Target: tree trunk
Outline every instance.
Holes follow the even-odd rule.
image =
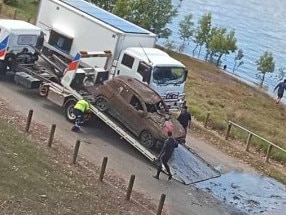
[[[195,53],[196,48],[197,50],[198,44],[196,44],[196,45],[192,52],[193,53],[193,57]]]
[[[221,65],[220,64],[220,60],[223,54],[221,52],[217,60],[216,65],[217,66]]]
[[[262,76],[260,86],[262,89],[264,82],[265,78],[265,74],[267,73],[262,73]]]
[[[198,57],[199,58],[201,51],[202,46],[200,44],[199,48]]]

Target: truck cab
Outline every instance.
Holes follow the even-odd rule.
[[[44,36],[40,28],[25,21],[17,20],[1,19],[0,22],[0,73],[5,74],[8,69],[14,72],[15,66],[16,68],[17,63],[26,64],[34,64],[34,62],[38,60],[38,56],[34,49],[30,46],[38,47],[36,48],[41,48],[44,40]]]
[[[185,94],[184,92],[185,84],[188,72],[184,65],[178,61],[171,57],[166,53],[158,49],[154,48],[132,47],[133,48],[128,48],[121,52],[120,56],[113,69],[114,76],[123,75],[134,77],[150,86],[153,89],[160,94],[161,98],[162,97],[170,110],[175,109],[173,110],[179,109],[182,105],[184,101]]]

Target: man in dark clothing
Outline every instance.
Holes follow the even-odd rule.
[[[185,130],[186,135],[187,133],[187,128],[190,128],[191,120],[191,114],[186,110],[188,109],[187,106],[184,106],[180,114],[177,119],[184,128]]]
[[[168,133],[168,137],[169,137],[164,143],[164,145],[158,157],[158,158],[160,161],[160,162],[159,166],[157,170],[157,174],[154,176],[153,177],[157,179],[159,179],[159,176],[162,170],[162,165],[164,165],[168,174],[168,180],[170,180],[172,179],[172,175],[169,167],[168,162],[171,157],[173,153],[174,149],[178,147],[178,145],[177,141],[173,138],[172,137],[172,132],[169,131]]]
[[[278,84],[274,89],[274,93],[277,88],[278,88],[277,97],[276,103],[278,104],[283,96],[284,92],[285,89],[286,91],[286,79],[282,82],[278,83]]]

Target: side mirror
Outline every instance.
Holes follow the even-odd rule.
[[[138,112],[139,116],[144,117],[146,117],[147,114],[143,111],[142,110],[138,110]]]

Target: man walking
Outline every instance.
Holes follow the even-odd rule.
[[[172,137],[172,133],[170,130],[168,133],[168,138],[164,143],[164,145],[158,157],[158,158],[160,162],[159,166],[157,170],[157,174],[153,176],[155,178],[159,180],[159,176],[162,170],[162,165],[164,165],[167,171],[168,175],[168,180],[170,180],[172,179],[172,175],[169,167],[168,162],[171,157],[173,153],[174,149],[178,147],[178,145],[177,141],[173,138]]]
[[[81,131],[80,130],[80,125],[83,123],[84,119],[84,114],[90,109],[89,104],[86,100],[82,99],[77,102],[74,107],[74,114],[76,118],[75,121],[75,123],[71,130],[75,132]]]
[[[190,128],[191,122],[191,115],[188,111],[187,109],[189,108],[186,106],[185,105],[182,109],[181,113],[180,114],[177,119],[184,128],[185,130],[186,136],[187,134],[187,129]]]
[[[278,83],[278,84],[274,89],[274,93],[277,88],[278,88],[276,103],[277,104],[278,104],[283,96],[284,92],[285,89],[286,91],[286,79],[282,82]]]

